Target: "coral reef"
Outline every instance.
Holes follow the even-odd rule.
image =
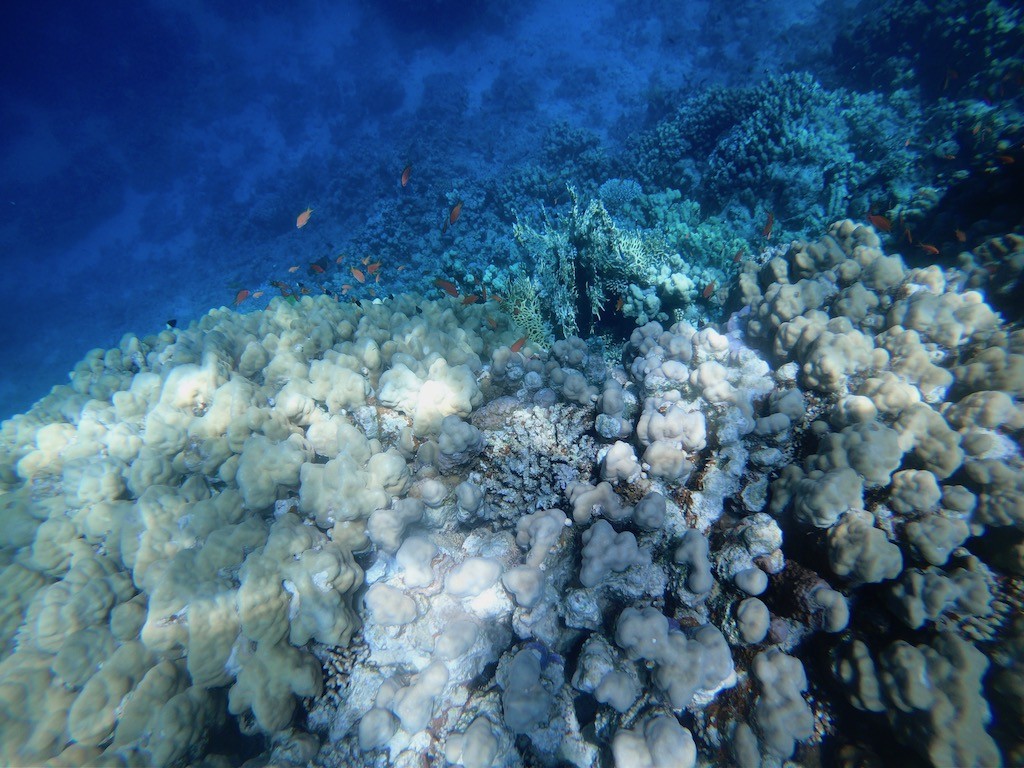
[[[1019,536],[985,536],[1024,527],[1019,432],[1024,422],[1024,339],[953,273],[907,268],[870,227],[844,219],[817,242],[795,241],[741,267],[742,308],[722,328],[650,321],[633,330],[620,363],[606,361],[601,345],[569,335],[544,348],[488,321],[496,303],[405,296],[359,304],[307,297],[246,315],[218,309],[191,326],[91,353],[62,387],[0,429],[3,588],[0,752],[7,762],[186,764],[220,748],[211,739],[229,716],[245,734],[267,737],[265,759],[280,765],[406,765],[415,759],[452,766],[780,764],[821,759],[822,747],[871,751],[882,743],[851,743],[851,718],[871,718],[879,731],[934,764],[989,765],[1021,753],[1020,738],[994,726],[1020,709],[1020,633],[1008,619],[1021,602]],[[520,230],[520,237],[573,247],[576,267],[620,254],[623,235],[597,200],[562,229]],[[621,200],[611,206],[636,205],[636,189],[620,184]],[[841,690],[841,701],[819,699],[823,687]],[[982,681],[992,668],[994,696]]]

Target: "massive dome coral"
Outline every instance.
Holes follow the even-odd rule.
[[[951,272],[909,268],[867,227],[843,220],[819,241],[775,248],[745,266],[740,285],[745,308],[720,329],[649,323],[635,330],[619,362],[598,342],[575,338],[511,351],[517,335],[492,301],[474,305],[411,296],[357,305],[307,298],[246,315],[219,309],[192,326],[91,353],[66,384],[0,429],[0,641],[0,754],[6,764],[158,764],[244,760],[214,739],[230,721],[276,764],[404,765],[424,754],[431,764],[469,767],[540,765],[777,765],[828,750],[865,762],[881,744],[852,724],[865,718],[934,765],[990,765],[1020,758],[1019,737],[997,727],[1021,711],[1020,631],[1007,617],[1020,607],[1022,499],[1019,431],[1024,423],[1024,340]]]

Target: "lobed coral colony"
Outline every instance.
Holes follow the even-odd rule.
[[[268,735],[275,764],[384,765],[521,766],[777,765],[832,745],[834,759],[863,765],[873,748],[848,723],[866,723],[934,765],[994,765],[1020,748],[1010,725],[1024,706],[1019,580],[1024,545],[1008,531],[1024,525],[1023,462],[1015,436],[1024,424],[1024,335],[936,267],[912,268],[882,248],[873,228],[846,219],[814,242],[796,241],[744,266],[739,282],[744,307],[722,328],[651,322],[634,329],[621,364],[607,363],[598,344],[575,337],[511,352],[517,330],[489,328],[486,305],[408,296],[360,305],[311,296],[248,314],[216,309],[191,326],[95,351],[30,412],[3,425],[3,642],[13,649],[0,664],[0,759],[8,764],[180,765],[218,751],[211,739],[232,715],[242,733]]]

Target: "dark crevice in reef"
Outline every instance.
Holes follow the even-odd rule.
[[[219,728],[210,732],[207,747],[208,753],[225,756],[232,765],[242,765],[266,751],[269,747],[266,737],[262,735],[246,735],[240,730],[238,717],[228,716],[223,721]]]

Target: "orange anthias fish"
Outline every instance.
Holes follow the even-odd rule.
[[[309,265],[312,271],[317,274],[323,274],[326,270],[319,264],[314,262]]]
[[[251,298],[256,299],[260,298],[264,295],[264,291],[262,290],[257,290],[251,294]]]
[[[296,265],[294,265],[289,267],[287,271],[290,273],[294,273],[297,272],[300,268],[300,266]]]
[[[523,336],[511,345],[510,350],[514,353],[519,352],[523,347],[527,340],[527,337]]]
[[[362,270],[355,267],[351,267],[351,273],[356,280],[360,283],[365,283],[366,277]]]
[[[402,188],[406,187],[409,182],[411,176],[412,168],[412,164],[407,164],[403,170],[400,182]]]
[[[766,223],[762,231],[762,233],[765,238],[770,238],[772,233],[775,218],[773,212],[769,212]]]
[[[964,243],[967,239],[966,233],[961,229],[957,228],[954,232],[955,239],[959,242]]]
[[[301,228],[305,226],[308,222],[312,213],[313,209],[309,207],[299,214],[296,220],[296,227]]]
[[[886,217],[881,215],[869,213],[867,217],[871,225],[877,230],[884,232],[889,232],[892,228],[892,222]]]
[[[931,244],[925,243],[921,243],[917,246],[921,249],[926,253],[930,255],[937,255],[941,252],[937,247]]]
[[[480,297],[474,294],[471,294],[464,297],[462,303],[464,305],[468,305],[476,303]]]
[[[486,321],[491,330],[496,330],[498,324],[496,320],[492,316],[487,316]]]
[[[442,229],[442,235],[446,232],[449,226],[454,225],[459,218],[460,217],[463,205],[463,201],[459,200],[452,208],[447,219],[443,224]]]
[[[237,292],[234,302],[234,306],[238,306],[247,299],[251,295],[249,289],[242,289]]]
[[[433,282],[435,286],[441,289],[450,296],[457,297],[459,294],[458,288],[451,282],[443,279],[437,279]]]
[[[366,270],[368,274],[373,274],[379,270],[382,265],[380,261],[367,265],[367,270]]]
[[[702,298],[707,299],[713,295],[716,288],[716,281],[713,281],[704,288],[702,292]]]
[[[459,200],[453,207],[449,215],[448,221],[449,225],[454,225],[460,217],[463,206],[463,201]]]

